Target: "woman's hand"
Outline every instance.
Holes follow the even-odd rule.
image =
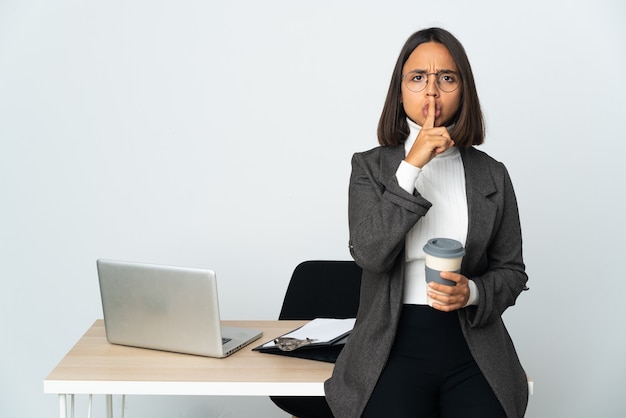
[[[417,168],[422,168],[436,156],[447,150],[455,144],[445,127],[434,127],[435,115],[436,114],[435,99],[433,96],[429,96],[429,103],[427,116],[418,136],[411,149],[404,160]]]
[[[432,307],[438,310],[448,312],[463,308],[469,300],[470,292],[467,278],[461,274],[449,272],[441,272],[441,277],[448,280],[454,281],[456,285],[452,286],[441,284],[434,282],[429,282],[429,288],[428,295],[433,301]]]

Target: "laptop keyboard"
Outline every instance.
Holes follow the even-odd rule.
[[[223,345],[229,342],[230,341],[232,340],[229,338],[222,338],[222,343]]]

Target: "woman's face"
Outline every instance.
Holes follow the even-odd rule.
[[[460,107],[462,91],[461,85],[452,92],[446,92],[441,89],[436,81],[438,73],[445,77],[446,71],[455,71],[458,78],[458,69],[451,55],[445,46],[435,41],[421,44],[415,48],[403,66],[402,74],[412,78],[416,73],[419,78],[427,77],[428,83],[421,92],[410,91],[404,79],[402,83],[402,102],[405,112],[409,118],[422,127],[428,114],[429,96],[433,96],[435,100],[435,121],[434,126],[446,126],[451,119],[455,116]]]

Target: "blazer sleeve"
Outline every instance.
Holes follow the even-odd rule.
[[[349,203],[348,207],[350,242],[350,251],[356,262],[364,269],[376,273],[383,273],[391,270],[398,255],[403,251],[406,234],[427,211],[432,204],[417,193],[411,194],[400,187],[395,176],[397,165],[393,167],[386,159],[389,148],[382,147],[363,153],[354,154],[352,161],[352,169],[349,186]]]

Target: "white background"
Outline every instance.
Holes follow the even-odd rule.
[[[101,312],[94,260],[100,257],[210,268],[218,272],[223,319],[276,319],[292,269],[304,259],[347,259],[347,187],[352,153],[376,146],[375,130],[396,56],[407,37],[418,29],[437,24],[453,32],[465,46],[473,66],[488,127],[487,143],[482,148],[509,167],[519,201],[530,290],[504,316],[526,369],[536,383],[527,414],[528,418],[624,417],[626,376],[625,278],[624,111],[626,56],[626,7],[620,0],[503,2],[499,1],[269,1],[0,0],[0,403],[0,417],[54,417],[57,413],[57,396],[43,394],[43,379]],[[265,398],[129,397],[127,417],[286,417]],[[103,399],[96,399],[97,416],[102,416]]]

